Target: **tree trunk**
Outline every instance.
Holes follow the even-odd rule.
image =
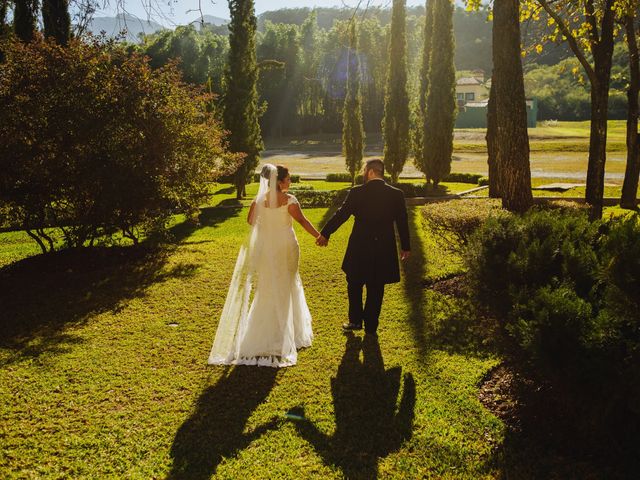
[[[610,8],[605,11],[602,21],[601,33],[597,42],[593,44],[594,74],[591,83],[591,122],[589,154],[586,189],[586,201],[590,206],[590,212],[589,216],[592,221],[602,217],[606,155],[608,100],[614,42],[613,33],[613,14]]]
[[[521,44],[519,14],[519,0],[494,0],[493,51],[494,74],[492,79],[495,95],[496,132],[495,141],[499,147],[496,153],[496,164],[498,169],[503,208],[516,212],[525,212],[532,204],[531,180],[529,158],[529,142],[527,128],[527,119],[523,72],[521,61]]]
[[[601,218],[603,205],[604,183],[604,178],[606,157],[607,124],[608,102],[608,78],[606,81],[607,85],[603,88],[601,84],[592,87],[591,98],[591,123],[588,166],[586,186],[586,201],[590,206],[590,218],[593,220]]]
[[[496,124],[495,93],[495,82],[492,81],[488,105],[487,118],[487,127],[486,138],[488,157],[489,198],[500,198],[499,175],[499,169],[496,164],[497,150],[499,146],[496,141]]]
[[[630,81],[627,93],[628,101],[627,134],[626,138],[627,150],[627,160],[624,181],[622,189],[621,204],[621,208],[634,209],[637,207],[637,192],[640,173],[640,150],[638,130],[639,99],[640,83],[640,65],[638,47],[633,16],[630,15],[625,18],[625,26],[629,51],[630,67]]]

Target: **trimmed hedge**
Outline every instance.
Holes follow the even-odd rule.
[[[326,182],[351,182],[351,176],[346,172],[344,173],[330,173],[326,175]],[[356,175],[355,184],[363,184],[363,175]],[[385,175],[385,181],[391,182],[391,178]]]
[[[291,183],[299,183],[300,181],[300,175],[296,175],[292,174],[290,175],[291,181]],[[253,178],[253,182],[258,183],[260,180],[260,174],[258,173],[254,173]],[[230,183],[234,183],[232,179]]]
[[[480,182],[482,179],[486,179],[488,185],[488,178],[480,174],[464,173],[451,173],[442,180],[445,182],[466,183],[482,185]],[[326,177],[326,182],[351,182],[351,176],[347,173],[329,173]],[[362,174],[361,175],[356,176],[356,184],[362,184],[363,178]],[[390,182],[391,181],[390,177],[385,176],[385,181]]]
[[[350,189],[341,189],[343,190],[326,191],[302,190],[293,192],[298,201],[303,208],[327,208],[341,205],[344,201]]]
[[[463,173],[450,173],[442,180],[445,182],[463,183],[478,184],[479,180],[483,177],[481,174]]]

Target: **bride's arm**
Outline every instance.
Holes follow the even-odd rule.
[[[308,220],[304,215],[299,205],[296,201],[288,206],[288,211],[291,216],[309,233],[316,239],[320,234],[314,226]]]
[[[253,225],[255,220],[254,217],[256,205],[254,200],[251,204],[248,214],[247,218],[247,222],[251,225]]]

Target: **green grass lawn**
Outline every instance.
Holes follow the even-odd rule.
[[[177,224],[173,241],[160,250],[119,247],[80,253],[65,252],[22,259],[36,252],[27,237],[14,233],[0,235],[3,267],[0,276],[3,295],[0,364],[2,478],[191,478],[362,478],[494,478],[499,474],[494,449],[504,436],[504,427],[476,398],[478,381],[499,360],[468,345],[464,340],[444,341],[462,307],[453,301],[421,288],[421,279],[458,269],[457,262],[442,252],[422,233],[417,210],[411,209],[414,254],[404,269],[403,283],[388,287],[381,320],[379,345],[343,335],[338,327],[345,319],[347,300],[340,264],[351,225],[344,225],[325,250],[314,246],[313,239],[297,227],[302,252],[301,273],[314,322],[315,344],[300,353],[297,367],[279,370],[252,367],[224,368],[205,365],[240,242],[246,232],[245,209],[204,209],[200,227]],[[322,223],[325,209],[306,211],[313,223]],[[303,423],[287,420],[283,415],[292,410],[305,415]]]

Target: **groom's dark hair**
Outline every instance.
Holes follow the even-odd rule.
[[[365,167],[365,172],[369,170],[373,170],[378,176],[383,177],[384,177],[384,163],[379,159],[371,159],[366,162]]]

